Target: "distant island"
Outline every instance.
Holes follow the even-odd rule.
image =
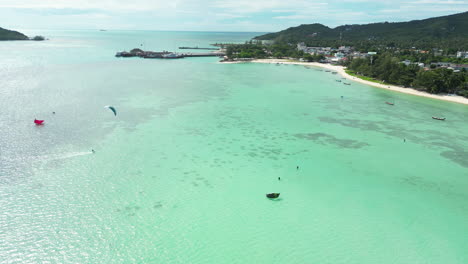
[[[21,40],[27,40],[42,41],[46,39],[42,36],[36,36],[32,38],[27,37],[27,36],[20,32],[6,29],[0,27],[0,41],[4,41]]]
[[[226,61],[246,61],[258,59],[285,59],[304,62],[317,62],[345,66],[349,74],[359,78],[383,84],[411,88],[433,94],[447,94],[464,96],[468,98],[468,29],[468,12],[453,15],[406,22],[392,23],[387,22],[362,25],[346,25],[337,27],[333,29],[320,24],[301,25],[297,27],[292,27],[282,31],[258,36],[244,44],[226,44]]]

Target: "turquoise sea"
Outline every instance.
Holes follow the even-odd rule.
[[[259,33],[117,31],[33,31],[26,34],[47,36],[50,40],[42,42],[0,42],[0,263],[318,263],[341,264],[434,263],[467,264],[468,257],[468,106],[391,92],[352,82],[349,87],[337,81],[340,77],[318,69],[292,65],[256,64],[220,64],[217,58],[188,58],[176,60],[117,59],[114,52],[139,47],[150,50],[176,50],[178,46],[205,46],[215,42],[244,42]],[[270,192],[281,192],[280,200],[270,200],[264,196]],[[34,118],[45,119],[45,126],[34,126]],[[445,116],[446,122],[433,120],[430,116]],[[106,105],[116,106],[117,116],[113,115]],[[395,106],[385,105],[385,101],[395,102]]]

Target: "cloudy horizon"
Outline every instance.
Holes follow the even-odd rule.
[[[327,1],[319,0],[292,0],[288,1],[274,0],[226,0],[222,1],[186,0],[177,0],[170,2],[159,0],[133,0],[132,2],[116,0],[104,0],[100,1],[84,0],[0,0],[0,12],[3,22],[0,27],[17,30],[22,29],[98,29],[145,30],[232,31],[271,32],[302,24],[320,23],[330,27],[334,27],[345,24],[362,24],[378,22],[399,22],[448,15],[468,11],[468,0],[417,0],[409,1],[331,0]]]

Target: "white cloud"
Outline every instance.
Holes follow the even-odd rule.
[[[468,9],[468,0],[409,0],[405,1],[397,0],[170,0],[64,0],[0,0],[0,15],[5,27],[10,25],[17,28],[38,26],[48,28],[66,28],[70,26],[78,28],[100,27],[102,23],[108,28],[162,29],[197,30],[221,30],[274,31],[301,24],[321,23],[328,26],[337,26],[342,24],[378,22],[385,21],[402,21],[425,18],[462,12]]]
[[[296,20],[301,19],[299,20],[306,19],[310,18],[310,16],[302,15],[289,15],[287,16],[276,16],[272,18],[277,19],[289,19]]]
[[[443,6],[435,5],[437,6],[430,5],[426,6],[422,6],[414,4],[412,5],[404,5],[394,9],[387,9],[379,10],[378,13],[395,14],[411,14],[415,17],[424,18],[447,15],[456,13],[461,12],[460,7],[447,5]],[[414,10],[419,10],[416,14]]]
[[[233,18],[243,18],[247,16],[237,14],[223,13],[215,13],[214,16],[220,18],[232,19]]]
[[[273,13],[292,13],[298,11],[294,9],[275,9],[270,11]]]
[[[29,9],[33,8],[50,9],[90,9],[115,10],[140,11],[159,10],[167,8],[174,9],[179,5],[180,0],[176,1],[154,0],[136,0],[128,1],[106,0],[78,0],[74,1],[70,0],[2,0],[0,3],[0,8],[24,8]]]
[[[287,10],[291,12],[295,12],[301,10],[308,9],[312,9],[325,6],[329,4],[325,2],[312,1],[304,0],[292,0],[288,1],[280,0],[224,0],[222,1],[216,1],[213,5],[214,7],[224,9],[228,9],[234,12],[241,13],[250,13],[267,11],[271,12],[274,11],[278,12],[278,10]]]
[[[468,1],[461,1],[445,0],[447,1],[441,0],[418,0],[420,1],[409,2],[409,4],[429,4],[446,5],[467,5],[468,3]]]

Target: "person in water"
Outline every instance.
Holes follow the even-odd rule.
[[[299,167],[299,166],[297,166],[296,168],[298,171]]]
[[[278,178],[279,182],[281,179],[279,176]]]
[[[55,114],[55,112],[52,112],[52,114]]]
[[[95,150],[93,148],[92,151],[93,155],[95,152]]]

